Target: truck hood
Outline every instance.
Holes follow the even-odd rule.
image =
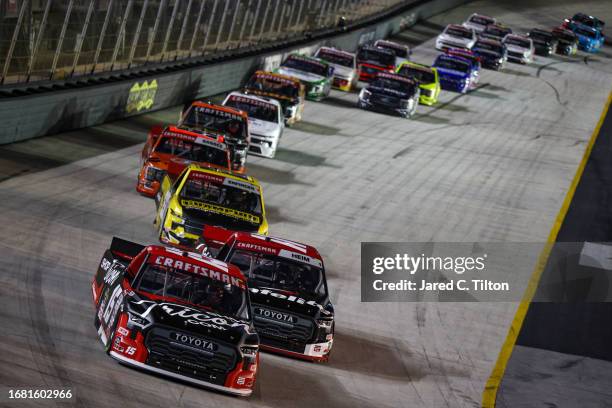
[[[250,298],[253,305],[269,306],[281,309],[286,311],[308,316],[313,318],[324,317],[333,317],[332,313],[325,309],[324,305],[318,303],[312,298],[299,293],[290,292],[278,289],[263,287],[250,287]]]
[[[337,77],[341,78],[350,79],[355,75],[355,70],[352,68],[347,67],[337,64],[329,64],[334,67],[334,76]]]
[[[129,312],[148,323],[145,330],[154,325],[164,326],[168,328],[174,328],[181,331],[218,339],[229,343],[238,345],[244,342],[245,338],[253,335],[251,323],[210,311],[166,301],[149,300],[134,295],[126,298],[126,305]]]
[[[460,45],[460,46],[468,48],[476,41],[474,40],[460,37],[450,36],[446,34],[440,34],[438,37],[439,40],[454,44]]]
[[[506,44],[507,50],[510,52],[521,53],[526,54],[530,52],[530,49],[515,45],[511,44]]]
[[[249,118],[249,124],[250,132],[253,134],[271,137],[278,137],[280,133],[281,128],[280,124],[256,119]]]
[[[408,99],[414,96],[414,94],[410,94],[406,92],[402,92],[392,89],[377,87],[370,86],[366,88],[366,89],[373,94],[378,95],[389,96],[404,99]]]
[[[445,68],[437,67],[438,66],[434,67],[437,68],[438,72],[441,76],[451,77],[455,79],[462,79],[470,77],[469,73],[467,73],[460,71]]]
[[[277,72],[280,74],[289,76],[294,77],[304,82],[313,84],[324,81],[326,77],[311,73],[281,66]]]

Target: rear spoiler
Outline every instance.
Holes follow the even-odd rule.
[[[126,260],[130,260],[137,256],[146,246],[117,237],[113,237],[110,248],[110,251],[115,255]]]

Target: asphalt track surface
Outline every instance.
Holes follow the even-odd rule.
[[[262,181],[272,234],[314,244],[325,257],[331,295],[337,314],[335,346],[329,364],[312,364],[263,353],[254,396],[243,400],[200,389],[123,367],[104,354],[94,329],[90,283],[101,256],[113,235],[141,242],[156,242],[152,226],[155,204],[134,192],[141,144],[150,124],[175,121],[179,108],[62,135],[2,148],[0,163],[4,180],[0,184],[0,260],[0,328],[0,384],[13,387],[70,388],[75,393],[74,406],[247,407],[325,406],[344,407],[394,406],[471,407],[480,405],[481,395],[518,303],[476,303],[368,304],[360,302],[360,241],[545,241],[612,85],[612,64],[610,47],[595,56],[540,58],[531,66],[510,65],[504,73],[484,71],[479,88],[467,95],[444,93],[434,108],[420,107],[413,121],[355,109],[357,95],[334,92],[326,102],[307,104],[303,122],[285,133],[276,159],[249,158],[248,171]],[[474,10],[494,15],[520,31],[536,26],[552,26],[579,9],[610,19],[606,0],[575,5],[570,2],[475,2],[435,17],[398,36],[402,40],[416,45],[413,60],[431,63],[434,57],[433,38],[446,23],[461,21]],[[48,161],[35,161],[41,144],[49,149]],[[65,404],[35,401],[12,406]]]

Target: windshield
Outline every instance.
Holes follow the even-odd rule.
[[[335,64],[347,67],[353,67],[353,57],[349,55],[342,54],[322,49],[317,53],[317,57],[329,62]]]
[[[402,47],[396,46],[386,43],[377,43],[376,46],[385,49],[392,51],[398,57],[402,58],[406,58],[408,57],[408,53],[406,49]]]
[[[483,25],[487,26],[486,25],[494,23],[494,20],[491,18],[484,16],[472,16],[469,21],[476,24]]]
[[[298,97],[299,89],[299,85],[295,83],[271,76],[254,75],[245,86],[246,89],[254,90],[269,93],[278,94],[290,98],[294,98]]]
[[[140,291],[162,297],[174,299],[182,303],[187,303],[194,306],[207,309],[220,314],[243,320],[250,320],[249,310],[246,290],[231,284],[225,284],[221,281],[193,273],[188,273],[171,267],[148,264],[140,276],[136,288]]]
[[[508,34],[512,31],[508,29],[505,29],[493,26],[490,26],[486,28],[485,32],[494,36],[499,37],[503,37]]]
[[[486,50],[493,51],[499,54],[503,54],[503,46],[501,45],[494,44],[487,42],[478,41],[473,48],[474,49]]]
[[[414,85],[410,83],[403,81],[386,78],[376,77],[370,86],[375,88],[379,88],[390,89],[403,93],[408,94],[413,94],[415,89]]]
[[[225,150],[206,145],[204,140],[197,138],[193,141],[172,137],[162,136],[155,149],[155,152],[172,155],[192,161],[209,163],[221,167],[229,168],[228,158]]]
[[[530,48],[530,44],[529,41],[520,38],[514,37],[508,37],[504,42],[505,44],[510,45],[515,45],[524,48]]]
[[[413,77],[420,82],[425,83],[431,83],[435,82],[435,76],[433,71],[428,69],[418,68],[412,67],[408,65],[405,65],[400,68],[399,74],[406,76]]]
[[[197,106],[192,106],[185,115],[180,124],[183,127],[191,129],[206,130],[212,132],[218,133],[227,137],[232,138],[246,140],[248,136],[247,129],[244,118],[238,115],[213,108]]]
[[[276,105],[257,100],[250,98],[241,97],[232,95],[225,105],[247,112],[249,118],[251,118],[269,122],[278,123],[279,121],[278,109]]]
[[[197,172],[191,172],[180,193],[181,201],[182,206],[225,215],[233,218],[237,218],[259,224],[262,213],[262,207],[259,193],[248,191],[242,188],[225,185],[230,183],[219,182],[213,175],[209,179],[204,175],[200,177]],[[209,206],[198,203],[206,203],[213,204]],[[256,215],[256,217],[250,216],[252,214]]]
[[[592,31],[583,29],[581,28],[576,28],[575,31],[576,34],[589,37],[590,38],[594,38],[596,37],[596,33]]]
[[[285,62],[281,65],[284,67],[306,72],[321,76],[326,76],[327,73],[326,66],[318,62],[297,57],[293,56],[289,56]]]
[[[391,66],[395,65],[395,56],[387,51],[378,50],[368,48],[370,49],[361,49],[358,54],[358,59],[363,62],[371,62],[379,64],[383,66]]]
[[[248,279],[248,283],[253,286],[284,290],[292,292],[301,296],[319,300],[326,297],[327,293],[323,278],[323,273],[320,268],[304,263],[295,262],[285,258],[271,255],[265,255],[247,251],[237,250],[231,256],[230,263],[238,267]]]
[[[553,32],[555,36],[561,40],[572,43],[573,42],[575,41],[575,37],[571,34],[566,32],[554,31],[556,32]]]
[[[543,41],[548,42],[552,40],[552,38],[551,34],[540,32],[531,32],[530,34],[529,32],[529,37],[533,39]]]
[[[465,38],[472,38],[472,34],[470,31],[463,29],[451,27],[448,27],[445,33],[448,35],[456,37]]]
[[[450,59],[444,58],[437,58],[435,65],[436,67],[448,69],[457,71],[466,72],[469,70],[469,65],[467,62]]]

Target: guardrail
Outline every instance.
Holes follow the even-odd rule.
[[[187,101],[239,88],[255,69],[275,69],[289,52],[311,53],[320,46],[329,45],[353,51],[362,43],[385,37],[411,25],[421,18],[425,18],[464,3],[464,0],[417,0],[410,3],[398,5],[391,10],[371,17],[366,21],[339,28],[322,30],[307,37],[290,41],[281,40],[266,46],[256,46],[240,52],[228,51],[200,58],[194,58],[178,62],[169,62],[151,67],[119,71],[82,78],[22,85],[0,91],[0,119],[4,125],[0,129],[0,144],[4,144],[68,130],[92,126],[109,121],[181,104]]]

